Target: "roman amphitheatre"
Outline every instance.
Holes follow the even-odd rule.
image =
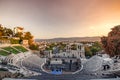
[[[87,42],[71,41],[53,42],[49,42],[45,41],[38,43],[34,41],[33,38],[33,37],[30,32],[23,32],[24,28],[19,27],[15,27],[13,33],[14,31],[14,36],[1,36],[0,45],[0,79],[7,80],[11,79],[14,80],[20,79],[25,80],[23,79],[48,80],[95,80],[100,79],[115,80],[119,80],[120,72],[120,57],[119,55],[113,56],[115,57],[110,57],[110,55],[106,54],[105,50],[101,49],[100,48],[99,42]],[[94,55],[86,54],[86,51],[90,50],[85,48],[87,47],[91,47],[99,49],[99,51],[96,51]],[[5,30],[12,30],[1,27],[2,28],[6,31],[2,31],[4,32],[8,32]],[[25,33],[20,36],[22,37],[19,37],[20,33]],[[6,35],[7,35],[7,33],[3,34]],[[40,45],[38,47],[37,43],[38,44]],[[33,48],[35,49],[37,50],[33,50]],[[116,28],[120,26],[115,27]],[[15,36],[17,35],[18,37]],[[110,36],[113,37],[115,36]],[[17,34],[16,32],[17,30]],[[18,34],[19,32],[19,36]]]
[[[79,58],[80,62],[80,66],[79,68],[72,71],[69,66],[67,72],[63,71],[60,74],[54,73],[53,74],[51,69],[47,70],[44,68],[43,68],[47,62],[46,63],[46,59],[53,59],[51,62],[52,66],[54,63],[55,67],[57,65],[62,65],[63,63],[61,59],[62,58],[63,60],[63,57],[61,52],[61,55],[55,55],[52,53],[47,54],[47,57],[41,57],[35,54],[33,54],[33,52],[27,48],[26,48],[23,46],[18,44],[16,45],[11,45],[5,44],[0,47],[0,52],[2,53],[0,58],[2,62],[7,62],[8,65],[1,65],[1,67],[3,67],[7,69],[12,73],[16,73],[18,72],[24,75],[25,76],[21,78],[23,79],[28,79],[45,80],[53,80],[51,79],[58,80],[93,80],[107,78],[112,78],[111,80],[114,78],[116,79],[116,78],[119,74],[119,69],[120,71],[119,64],[120,66],[119,60],[119,58],[117,63],[114,63],[114,58],[109,58],[109,56],[105,54],[99,54],[94,56],[89,59],[86,59],[83,54],[85,52],[83,51],[82,55],[79,57],[76,56],[76,54],[72,55],[68,57],[66,54],[64,54],[63,55],[66,55],[64,58],[72,59],[74,64],[74,60]],[[69,49],[68,52],[70,54],[73,52],[69,52]],[[55,69],[59,69],[59,67],[55,68]],[[82,46],[82,44],[80,44],[78,45]],[[81,48],[84,50],[84,48],[85,47]],[[54,58],[55,58],[56,58],[55,61]],[[56,59],[57,59],[58,59],[57,62]],[[71,64],[70,62],[69,64]],[[18,77],[20,78],[22,77]]]

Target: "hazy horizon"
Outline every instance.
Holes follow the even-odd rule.
[[[63,38],[78,38],[91,37],[103,37],[101,36],[86,36],[78,37],[74,37],[70,36],[72,37],[59,37],[47,38],[34,38],[37,39],[50,39]]]
[[[30,31],[35,37],[35,39],[47,39],[63,37],[82,37],[101,36],[105,35],[105,37],[110,30],[110,28],[120,24],[120,4],[119,6],[120,0],[0,0],[0,24],[1,24],[7,27],[12,28],[17,26],[24,27],[25,29],[25,31]]]

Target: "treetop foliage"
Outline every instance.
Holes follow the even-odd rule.
[[[109,33],[108,32],[108,36],[105,36],[101,37],[101,41],[106,52],[108,54],[111,56],[120,55],[120,25],[116,25],[118,26],[113,27]]]

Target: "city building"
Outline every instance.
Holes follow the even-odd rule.
[[[23,27],[15,27],[13,31],[14,31],[14,35],[15,34],[20,32],[21,33],[23,33],[24,29]]]
[[[57,69],[57,71],[61,71],[61,70],[65,72],[73,72],[80,69],[81,67],[81,59],[85,59],[85,52],[84,45],[81,43],[70,43],[66,46],[65,50],[66,49],[65,51],[61,51],[58,53],[51,51],[49,52],[48,57],[46,60],[46,64],[45,67],[46,65],[45,69],[48,69],[54,72],[55,70],[55,73]]]
[[[28,47],[29,46],[28,41],[29,40],[23,40],[22,43],[22,45]]]
[[[66,51],[65,52],[55,53],[56,54],[49,53],[49,57],[72,57],[81,58],[85,58],[85,49],[83,44],[81,43],[71,43],[66,46]],[[72,47],[74,44],[75,47],[74,48]]]

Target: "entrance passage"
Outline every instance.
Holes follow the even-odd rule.
[[[62,74],[62,69],[53,69],[51,73],[52,74]]]

